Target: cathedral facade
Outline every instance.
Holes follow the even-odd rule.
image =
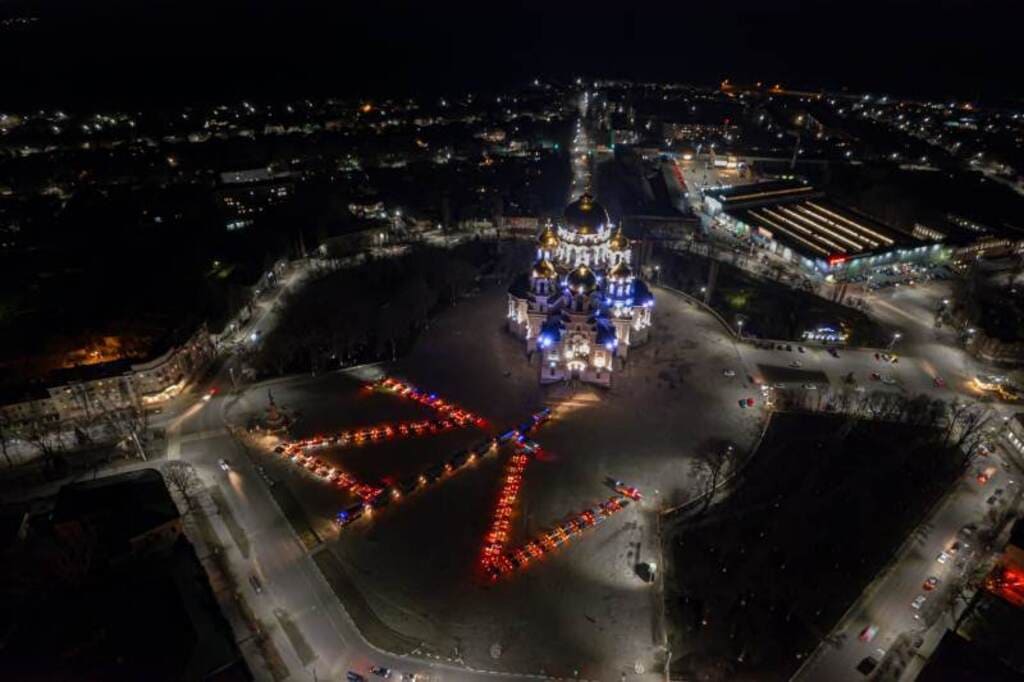
[[[537,241],[537,258],[530,272],[522,274],[509,289],[507,319],[508,330],[523,340],[529,357],[540,356],[540,382],[547,383],[574,379],[610,387],[614,372],[621,367],[631,347],[644,343],[648,337],[654,300],[646,284],[632,274],[630,241],[610,221],[606,210],[587,193],[566,207],[561,221],[546,226]]]

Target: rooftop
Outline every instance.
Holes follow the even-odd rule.
[[[147,468],[139,470],[64,486],[58,494],[52,519],[55,526],[78,523],[92,527],[97,534],[97,541],[107,552],[107,556],[118,556],[125,552],[133,539],[150,530],[178,518],[179,514],[160,473],[154,469]]]
[[[753,228],[761,228],[771,233],[772,237],[798,252],[813,258],[847,257],[905,246],[919,245],[908,236],[874,219],[825,199],[826,198],[793,198],[784,202],[765,202],[760,205],[726,209],[727,214]]]
[[[705,196],[713,198],[719,201],[724,209],[753,206],[790,201],[798,201],[810,198],[823,196],[823,192],[800,180],[794,179],[780,179],[741,185],[734,185],[704,191]]]

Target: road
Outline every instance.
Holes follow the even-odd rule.
[[[865,657],[872,656],[880,662],[901,634],[924,635],[928,624],[939,620],[938,630],[946,628],[940,606],[950,585],[981,558],[971,537],[957,535],[966,524],[981,524],[991,506],[986,502],[995,490],[1004,489],[1002,499],[1006,500],[1020,483],[1019,476],[1000,464],[997,456],[987,457],[981,466],[990,466],[987,460],[992,460],[997,472],[986,485],[979,484],[975,477],[978,466],[973,466],[911,537],[888,569],[869,586],[828,637],[829,644],[822,644],[812,659],[793,680],[827,680],[839,682],[865,679],[855,668]],[[936,559],[957,540],[972,545],[942,563]],[[871,642],[860,641],[859,635],[871,625],[879,629]],[[922,584],[932,575],[940,580],[935,591],[926,591]],[[915,610],[910,604],[921,594],[927,599],[921,610]],[[924,639],[933,648],[938,637]],[[924,648],[919,652],[926,657],[932,649]]]
[[[347,670],[356,670],[367,676],[370,665],[380,665],[404,672],[413,672],[437,680],[521,679],[538,676],[477,672],[458,666],[390,654],[377,650],[364,639],[324,579],[267,490],[267,484],[224,426],[223,411],[232,397],[218,397],[200,406],[175,424],[170,435],[169,458],[183,458],[192,463],[204,484],[219,489],[229,507],[231,514],[250,542],[249,557],[243,556],[223,526],[219,530],[233,572],[241,583],[244,597],[258,618],[266,623],[277,623],[279,613],[295,624],[308,651],[288,638],[281,628],[271,628],[271,635],[294,679],[301,679],[302,675],[320,679],[341,679]],[[247,576],[258,575],[263,587],[262,594],[257,594],[247,582]],[[231,471],[223,472],[218,463],[222,457],[230,461]],[[253,666],[257,675],[262,672],[259,666]]]
[[[574,131],[574,135],[571,147],[571,166],[572,176],[570,192],[570,202],[575,199],[591,188],[591,178],[592,170],[591,165],[593,153],[585,123],[586,116],[589,105],[589,95],[585,93],[580,96],[579,107],[581,116],[577,121]]]

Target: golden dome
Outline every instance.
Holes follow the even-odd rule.
[[[609,221],[607,212],[602,205],[595,201],[590,193],[584,193],[575,201],[569,204],[564,210],[563,217],[566,224],[569,228],[584,235],[600,231]]]
[[[556,234],[549,223],[538,238],[538,244],[542,249],[553,250],[557,248],[559,244],[559,240]]]
[[[629,240],[624,235],[620,226],[611,238],[609,242],[609,248],[613,251],[623,251],[628,249],[630,244]]]
[[[577,293],[584,292],[593,292],[597,287],[597,278],[593,271],[585,265],[582,265],[570,272],[567,278],[568,286]]]
[[[532,272],[532,277],[536,278],[551,279],[557,277],[557,271],[550,261],[546,259],[541,259],[535,263]]]
[[[627,265],[625,261],[621,261],[611,269],[608,274],[610,279],[619,280],[630,279],[633,275],[631,268]]]

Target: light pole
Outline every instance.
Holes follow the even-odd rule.
[[[887,350],[892,351],[897,341],[902,338],[902,334],[899,332],[895,332],[892,337],[892,339]]]

